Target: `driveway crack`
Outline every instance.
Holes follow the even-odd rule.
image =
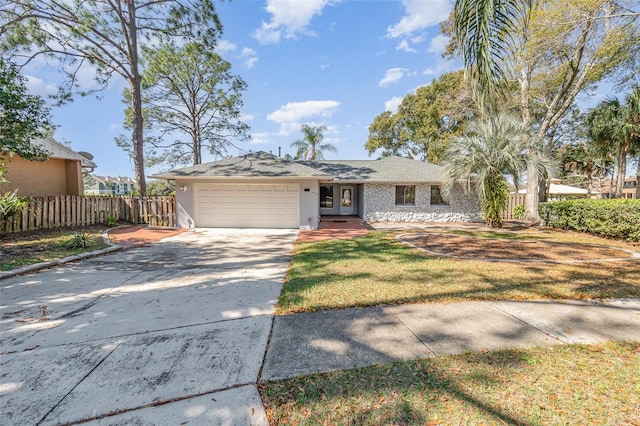
[[[37,422],[37,426],[38,425],[42,424],[46,419],[66,398],[84,381],[109,357],[127,340],[125,339],[117,343],[113,349],[108,353],[85,375],[79,380],[77,384],[72,387],[49,411]]]
[[[113,293],[113,291],[119,288],[134,279],[141,275],[144,271],[139,271],[138,273],[128,278],[117,285],[110,288],[93,299],[89,302],[79,307],[54,319],[67,319],[76,316],[80,313],[90,308],[97,303],[100,299]]]

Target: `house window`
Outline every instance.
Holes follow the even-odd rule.
[[[333,208],[333,186],[327,185],[320,185],[320,208]]]
[[[439,186],[431,186],[431,190],[430,203],[432,205],[445,205],[449,204],[443,199],[441,192],[441,187]]]
[[[411,185],[411,186],[398,185],[396,188],[395,205],[406,205],[411,206],[415,205],[415,186]]]

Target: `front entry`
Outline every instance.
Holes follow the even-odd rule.
[[[354,215],[355,211],[354,210],[354,186],[348,185],[350,186],[340,186],[340,215]]]

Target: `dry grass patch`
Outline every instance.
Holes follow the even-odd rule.
[[[640,417],[640,376],[637,369],[640,364],[640,343],[611,343],[588,346],[575,345],[521,350],[508,350],[489,353],[473,353],[376,366],[360,369],[307,376],[289,380],[265,383],[259,386],[271,425],[331,425],[340,424],[363,425],[448,425],[473,424],[548,425],[583,424],[603,424],[638,425]]]
[[[289,273],[277,309],[278,314],[284,313],[416,302],[519,299],[599,299],[621,297],[640,297],[640,261],[568,264],[536,263],[511,263],[458,259],[433,256],[395,241],[396,233],[374,232],[366,236],[349,240],[333,240],[314,243],[297,243]],[[459,231],[461,235],[477,235],[502,239],[599,244],[607,243],[615,246],[638,249],[637,246],[586,236],[555,232],[518,234],[514,233],[466,232]]]
[[[0,235],[0,255],[0,271],[6,271],[27,265],[54,260],[90,251],[98,250],[108,246],[101,237],[105,227],[100,225],[96,226],[92,225],[82,228],[66,228]],[[78,233],[84,232],[87,238],[87,244],[85,248],[69,248],[66,243]]]

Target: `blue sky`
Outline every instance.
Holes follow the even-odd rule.
[[[232,70],[249,84],[244,96],[244,119],[251,128],[251,141],[234,142],[240,149],[258,151],[294,153],[290,144],[301,136],[300,125],[327,125],[325,140],[334,143],[338,150],[337,154],[329,153],[327,159],[368,159],[364,145],[368,136],[368,127],[377,115],[388,109],[393,110],[403,97],[445,72],[459,68],[461,63],[447,61],[440,56],[447,40],[439,33],[439,23],[448,17],[453,0],[356,1],[306,0],[235,0],[216,3],[218,14],[225,29],[217,51],[232,64]],[[133,163],[123,151],[115,145],[114,137],[125,132],[122,128],[124,105],[120,98],[125,82],[115,78],[108,89],[100,94],[100,98],[78,96],[68,105],[51,108],[58,127],[55,138],[70,143],[74,150],[91,152],[97,165],[96,175],[133,176]],[[31,92],[44,96],[53,93],[61,76],[41,62],[31,64],[24,70]],[[91,87],[92,69],[85,69],[79,77],[82,87]],[[147,176],[161,168],[147,168]],[[240,152],[232,148],[228,154],[235,155]]]

